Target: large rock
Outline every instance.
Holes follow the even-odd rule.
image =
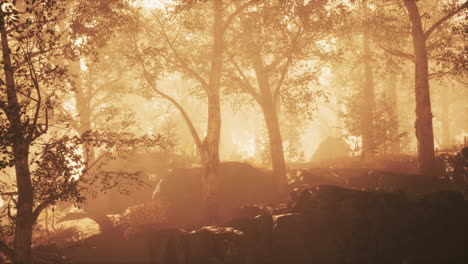
[[[291,195],[292,199],[289,204],[290,211],[295,215],[284,216],[285,220],[276,224],[283,230],[293,230],[293,232],[284,232],[278,241],[286,246],[285,255],[302,256],[294,263],[401,263],[406,244],[405,237],[409,227],[406,220],[408,213],[408,203],[405,196],[397,193],[367,192],[350,190],[334,186],[319,186],[319,187],[300,190],[295,194]],[[284,239],[293,241],[289,243],[281,242]],[[297,254],[298,249],[303,250],[302,255]],[[301,249],[302,243],[306,245],[306,249]],[[296,234],[293,238],[291,233]]]
[[[127,208],[142,204],[151,201],[152,194],[156,185],[163,177],[167,176],[170,168],[188,165],[188,161],[182,157],[170,153],[141,150],[130,154],[125,158],[112,160],[105,164],[100,169],[100,177],[107,180],[100,183],[106,188],[113,185],[113,188],[104,192],[100,192],[96,193],[96,197],[89,196],[84,204],[81,206],[87,214],[86,216],[91,218],[100,224],[102,230],[107,230],[112,227],[111,222],[107,219],[106,215],[123,213]],[[97,184],[94,188],[101,188]]]
[[[365,190],[381,190],[393,192],[396,191],[400,191],[405,192],[408,196],[420,198],[430,193],[442,190],[449,190],[455,188],[453,184],[447,180],[436,177],[416,174],[392,173],[392,172],[377,170],[370,170],[367,175],[363,175],[356,177],[349,178],[346,186],[350,188]]]
[[[255,210],[253,206],[249,206],[248,208],[244,208],[245,212],[242,217],[237,218],[227,223],[227,226],[231,226],[237,230],[242,231],[244,235],[243,239],[244,243],[243,252],[244,259],[246,264],[262,264],[273,263],[274,259],[272,242],[273,228],[274,225],[272,215],[277,210],[269,208],[262,208]]]
[[[197,263],[215,264],[219,263],[232,264],[236,264],[245,263],[243,251],[243,232],[227,227],[222,227],[208,226],[189,232],[174,229],[166,230],[162,230],[152,234],[149,241],[150,259],[150,263],[159,264],[176,264]]]
[[[335,186],[310,187],[303,186],[292,192],[287,209],[267,206],[247,206],[238,211],[237,218],[229,222],[227,227],[214,226],[199,228],[192,231],[169,229],[153,231],[149,228],[144,227],[126,240],[115,237],[100,241],[95,239],[93,246],[73,254],[83,259],[96,262],[77,261],[72,257],[73,263],[94,263],[105,258],[115,263],[196,264],[203,263],[257,264],[310,263],[333,264],[339,263],[360,264],[382,263],[387,264],[425,264],[440,263],[461,264],[468,263],[468,201],[464,200],[460,193],[449,191],[435,192],[415,201],[409,199],[401,192],[365,191],[347,189]]]
[[[429,194],[415,204],[411,220],[413,228],[410,231],[413,241],[411,250],[414,254],[413,259],[414,263],[468,263],[468,203],[460,193],[452,191],[442,191]]]
[[[234,215],[237,209],[243,205],[248,204],[262,204],[271,202],[275,196],[275,190],[272,176],[247,164],[234,162],[219,164],[218,195],[219,210],[220,220],[227,219]],[[153,199],[167,207],[169,221],[176,224],[200,223],[202,216],[202,176],[203,170],[200,168],[176,168],[159,183],[153,195]]]

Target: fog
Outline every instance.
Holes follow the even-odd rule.
[[[468,147],[467,2],[455,0],[386,0],[294,0],[109,0],[7,1],[0,3],[0,31],[2,58],[0,62],[0,264],[65,263],[394,263],[467,263]]]

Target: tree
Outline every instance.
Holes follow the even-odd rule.
[[[455,70],[460,69],[461,61],[454,58],[461,57],[454,53],[444,45],[444,41],[431,39],[436,31],[440,31],[447,22],[462,11],[467,7],[467,1],[460,6],[453,2],[445,2],[437,1],[418,5],[415,0],[403,0],[403,2],[399,1],[380,3],[380,7],[373,17],[374,32],[376,41],[383,50],[392,55],[408,59],[415,64],[415,92],[416,112],[415,131],[418,148],[418,160],[421,174],[431,174],[435,172],[434,167],[435,162],[434,143],[434,136],[432,120],[433,116],[432,112],[430,91],[429,86],[429,79],[431,75],[429,71],[430,59],[437,59],[437,55],[433,54],[438,49],[444,49],[444,60],[451,62]],[[410,37],[413,48],[413,52],[405,52],[402,48],[406,47],[406,43],[407,37]],[[429,24],[430,26],[425,29],[422,24]],[[388,34],[393,34],[394,38],[388,38]],[[409,21],[409,29],[407,21]]]
[[[416,137],[418,141],[418,157],[421,173],[431,175],[435,170],[435,164],[434,139],[432,119],[433,118],[431,106],[429,83],[429,74],[427,45],[427,41],[436,29],[438,28],[448,20],[463,10],[468,7],[468,1],[463,4],[459,7],[446,14],[426,30],[424,30],[421,17],[418,6],[415,0],[403,0],[408,12],[408,16],[411,24],[411,29],[415,60],[415,83],[416,105],[416,121],[415,125]]]
[[[60,35],[54,29],[58,16],[62,15],[64,10],[60,6],[61,1],[38,1],[19,4],[14,1],[2,1],[0,13],[0,29],[2,53],[2,68],[4,75],[2,82],[2,93],[0,99],[0,108],[8,120],[6,137],[11,149],[16,175],[16,180],[18,197],[15,233],[14,256],[10,254],[14,251],[6,250],[15,263],[27,264],[31,263],[31,240],[34,217],[42,207],[34,207],[33,184],[29,161],[29,153],[31,144],[48,130],[48,116],[51,102],[41,90],[41,85],[50,85],[63,74],[60,67],[53,65],[44,59],[46,55],[53,56],[59,44]],[[37,41],[30,41],[33,37]]]
[[[83,158],[77,149],[87,141],[99,146],[115,147],[115,134],[105,137],[101,134],[87,134],[80,137],[68,135],[49,138],[55,111],[61,103],[60,96],[68,90],[69,86],[63,81],[67,76],[66,67],[62,64],[64,55],[63,49],[68,50],[71,46],[59,29],[66,10],[64,1],[43,0],[22,2],[12,1],[2,1],[0,9],[0,32],[2,56],[0,67],[4,77],[0,79],[0,148],[2,152],[0,163],[0,171],[9,166],[14,166],[16,181],[5,191],[2,183],[1,195],[9,197],[7,215],[9,219],[10,231],[7,235],[14,236],[12,247],[3,240],[3,232],[1,232],[0,249],[13,263],[32,264],[31,246],[33,227],[40,213],[48,206],[59,200],[79,203],[84,200],[84,192],[96,182],[113,183],[105,178],[99,179],[83,175]],[[165,140],[161,136],[137,138],[131,135],[119,136],[118,144],[137,146],[139,142],[152,145],[162,145]],[[110,184],[105,188],[110,188],[115,185]],[[3,221],[1,231],[5,226]],[[16,216],[11,213],[16,211]]]
[[[363,23],[362,27],[363,45],[364,78],[363,91],[363,98],[361,110],[361,119],[360,125],[362,133],[362,144],[361,159],[365,162],[369,161],[374,155],[375,150],[374,115],[375,106],[374,77],[372,62],[372,54],[370,44],[370,35],[369,24],[367,20],[369,15],[368,1],[364,0],[362,4],[363,12]]]
[[[335,51],[331,47],[328,52],[325,47],[333,45],[327,33],[331,33],[341,21],[340,16],[343,10],[340,5],[334,6],[328,12],[328,1],[293,2],[283,1],[264,1],[240,14],[234,22],[228,35],[227,54],[229,62],[229,67],[226,71],[225,83],[229,94],[247,94],[259,105],[262,110],[268,134],[271,162],[276,184],[281,195],[285,195],[287,185],[286,168],[282,136],[280,126],[280,111],[286,111],[299,118],[311,118],[315,105],[316,99],[325,95],[322,90],[313,88],[312,84],[317,82],[324,61],[330,60]]]
[[[236,15],[256,0],[252,0],[244,3],[236,10],[230,13],[226,13],[226,7],[230,5],[230,1],[210,1],[206,2],[184,1],[172,11],[155,10],[153,15],[154,21],[145,20],[144,15],[136,13],[136,15],[142,17],[144,25],[140,24],[141,34],[132,38],[133,48],[139,53],[134,58],[141,71],[141,76],[146,85],[155,95],[171,102],[181,114],[189,129],[198,151],[201,163],[204,169],[203,180],[203,203],[206,217],[211,223],[217,219],[217,201],[216,197],[217,175],[219,160],[219,148],[221,124],[221,111],[220,96],[221,76],[223,68],[223,55],[225,48],[225,32]],[[207,101],[208,109],[206,136],[202,139],[185,109],[170,93],[157,86],[156,80],[162,76],[171,73],[182,73],[185,77],[198,81],[199,89],[195,93],[199,95],[204,94]]]

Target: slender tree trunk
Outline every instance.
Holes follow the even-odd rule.
[[[364,59],[364,77],[363,96],[363,100],[361,112],[361,122],[362,144],[361,161],[367,162],[373,158],[375,153],[374,136],[374,99],[374,81],[372,67],[372,55],[370,47],[370,39],[369,41],[367,26],[365,26],[363,37]],[[368,10],[366,1],[364,1],[364,17],[367,17]]]
[[[425,40],[426,40],[424,33],[418,8],[415,0],[405,0],[404,2],[408,11],[409,17],[411,24],[413,44],[415,56],[415,83],[416,111],[415,133],[418,143],[418,155],[420,173],[430,175],[434,173],[435,156],[434,145],[433,126],[430,95],[428,65],[428,58]]]
[[[221,125],[220,92],[220,84],[222,68],[222,58],[224,46],[223,25],[223,5],[222,1],[213,1],[214,20],[213,29],[213,47],[211,59],[211,70],[209,80],[208,95],[208,125],[207,134],[203,142],[201,158],[204,169],[203,182],[203,203],[206,217],[208,221],[213,223],[217,221],[218,217],[217,184],[218,178],[219,152],[220,135]]]
[[[252,56],[252,62],[255,72],[260,94],[259,92],[258,102],[263,112],[267,130],[268,131],[271,161],[274,176],[274,180],[280,196],[286,195],[287,179],[287,172],[284,154],[283,143],[281,135],[278,117],[277,105],[273,98],[269,80],[269,76],[265,69],[264,64],[259,51],[255,51]]]
[[[4,14],[0,10],[0,31],[1,37],[2,53],[8,104],[6,114],[10,124],[9,132],[12,137],[13,149],[13,153],[18,193],[14,248],[15,253],[14,264],[30,264],[32,260],[31,255],[32,226],[33,224],[33,191],[28,159],[29,151],[29,143],[21,119],[21,107],[17,98],[16,85],[14,77],[14,72],[11,61],[11,53],[7,37]]]
[[[449,96],[447,88],[441,87],[442,91],[441,105],[442,107],[441,119],[442,127],[442,142],[441,147],[444,148],[450,147],[450,136],[451,138],[450,131],[449,110]]]
[[[265,96],[263,101],[261,105],[263,111],[269,138],[271,161],[274,177],[275,183],[277,186],[278,191],[280,195],[286,195],[287,180],[286,173],[287,171],[285,161],[283,145],[282,137],[280,131],[280,127],[276,111],[272,101],[271,102],[271,97]]]
[[[70,70],[72,74],[77,76],[73,79],[75,91],[74,92],[76,104],[76,109],[78,113],[78,117],[79,119],[77,131],[81,136],[86,132],[92,129],[91,112],[92,114],[91,105],[91,98],[84,88],[82,80],[80,75],[81,71],[80,61],[70,61]],[[83,149],[85,161],[85,163],[87,166],[93,163],[94,159],[94,147],[86,141],[83,145]]]
[[[397,82],[396,75],[391,73],[388,80],[389,98],[392,118],[395,122],[394,126],[391,129],[391,133],[392,140],[390,148],[392,154],[399,154],[401,151],[399,133],[399,125],[398,112],[397,89]]]
[[[49,233],[49,216],[48,212],[49,212],[48,208],[45,208],[44,212],[45,211],[44,219],[46,232]]]

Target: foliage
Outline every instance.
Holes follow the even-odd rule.
[[[384,93],[377,97],[379,98],[376,101],[374,117],[373,123],[375,136],[375,148],[377,154],[385,155],[390,152],[390,147],[393,142],[398,141],[407,136],[407,133],[402,133],[397,135],[393,134],[398,126],[397,120],[389,101],[388,96]],[[362,136],[361,133],[361,123],[360,116],[355,114],[362,111],[360,107],[363,99],[361,93],[354,92],[344,99],[345,110],[340,113],[341,117],[343,118],[345,130],[349,133],[348,138],[354,140]],[[360,151],[358,142],[354,142],[353,153]]]
[[[285,142],[285,147],[284,151],[285,155],[285,158],[288,163],[301,163],[305,161],[305,155],[303,150],[303,146],[301,138],[301,131],[303,127],[294,116],[287,116],[283,122],[285,124],[281,132]]]
[[[390,103],[387,93],[384,93],[378,97],[376,101],[376,107],[374,117],[374,128],[375,138],[374,144],[377,149],[377,153],[383,155],[390,153],[390,146],[395,142],[400,142],[401,137],[405,137],[406,133],[398,134],[394,134],[398,127],[398,121],[397,116],[394,111]]]
[[[42,204],[54,204],[58,201],[70,202],[77,205],[85,201],[86,197],[104,193],[114,188],[120,189],[121,193],[132,187],[123,183],[142,184],[140,174],[117,172],[102,173],[100,169],[106,162],[96,163],[96,167],[88,167],[89,171],[85,170],[85,162],[83,155],[82,147],[86,141],[96,147],[104,148],[108,150],[101,158],[106,160],[129,157],[137,149],[142,147],[165,148],[173,145],[160,135],[152,135],[136,136],[130,133],[118,133],[110,131],[101,131],[97,132],[89,131],[81,136],[67,136],[57,139],[53,139],[43,144],[39,150],[34,153],[32,162],[33,166],[32,179],[34,190],[34,201],[37,207]],[[10,205],[17,205],[17,199],[16,192],[12,192],[5,201],[9,207],[3,207],[0,216],[3,222],[0,236],[12,237],[15,224],[15,217],[12,213]],[[0,190],[12,190],[16,187],[0,182]]]
[[[443,153],[437,157],[438,161],[444,165],[445,173],[445,177],[450,180],[458,184],[462,185],[468,185],[468,148],[466,147],[459,152],[447,153]]]

